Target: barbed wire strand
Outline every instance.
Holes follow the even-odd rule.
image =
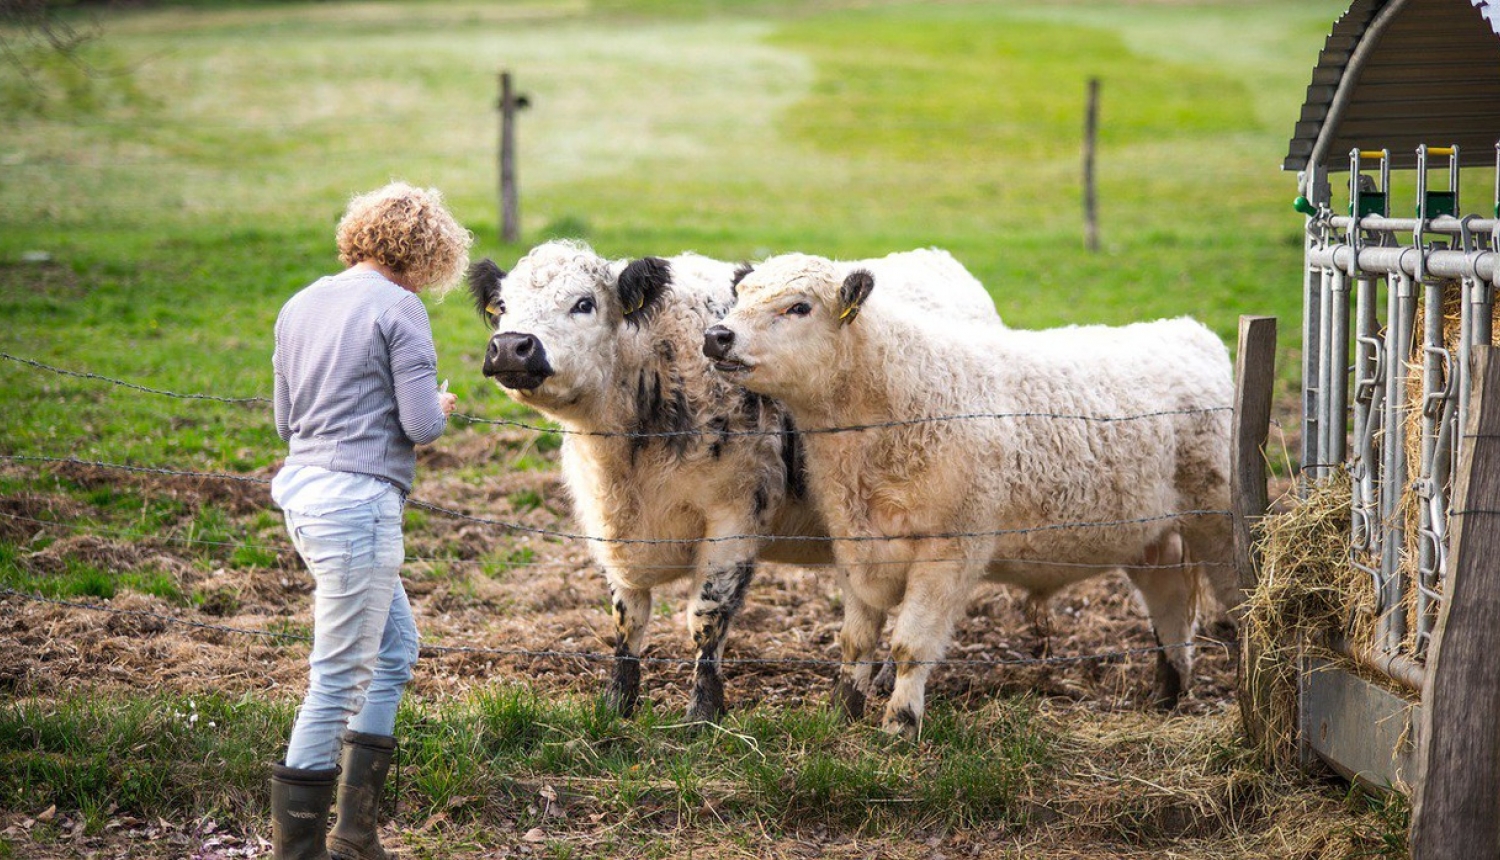
[[[595,562],[550,561],[467,558],[448,556],[405,556],[405,563],[456,566],[495,566],[507,569],[560,570],[576,570]],[[1021,563],[1038,566],[1105,571],[1112,570],[1158,570],[1203,567],[1233,567],[1229,562],[1190,561],[1168,564],[1117,565],[1100,563],[1066,562],[1017,558],[992,558],[992,562]],[[234,541],[214,541],[163,535],[148,536],[148,541],[229,549],[259,550],[280,555],[296,552],[291,544],[258,544]],[[64,523],[0,511],[0,518],[83,533],[135,539],[143,536],[131,530],[110,528],[86,523]],[[614,565],[616,570],[698,570],[700,564]],[[920,558],[909,561],[880,561],[865,563],[869,565],[892,565],[949,563],[963,560],[956,558]],[[789,563],[793,567],[815,570],[838,568],[834,562]]]
[[[1036,411],[1008,412],[980,412],[921,417],[828,428],[799,428],[795,431],[801,435],[841,434],[958,421],[1013,419],[1044,419],[1115,423],[1156,418],[1232,411],[1231,405],[1212,407],[1198,407],[1156,411],[1117,416],[1097,416],[1072,413],[1052,413]],[[743,437],[779,436],[785,433],[783,429],[719,430],[708,428],[651,432],[578,430],[538,424],[512,419],[497,419],[455,412],[451,417],[475,425],[500,426],[540,433],[592,438],[645,439],[668,439],[705,436],[725,439]],[[147,386],[90,372],[68,370],[0,351],[0,357],[37,369],[59,374],[102,382],[143,392],[177,399],[263,405],[273,402],[266,397],[229,397],[197,393],[184,393]]]
[[[0,597],[9,596],[32,602],[122,616],[147,618],[198,629],[235,635],[247,635],[310,643],[313,636],[279,631],[254,630],[194,621],[159,612],[127,609],[48,597],[0,585]],[[942,666],[1017,666],[1062,665],[1115,660],[1202,646],[1229,647],[1224,643],[1210,639],[1197,639],[1192,642],[1114,650],[1089,654],[1027,658],[988,659],[984,658],[950,658],[928,661],[912,661],[917,665]],[[421,644],[420,649],[425,655],[462,654],[540,659],[565,659],[592,662],[613,662],[622,659],[645,664],[697,665],[697,658],[637,656],[622,658],[612,653],[598,652]],[[831,659],[809,658],[722,658],[715,662],[724,665],[798,666],[803,667],[837,667],[849,665],[883,665],[883,660],[849,662]]]
[[[465,521],[505,528],[512,531],[559,539],[622,545],[676,545],[711,544],[752,540],[817,543],[863,543],[897,541],[947,540],[1033,534],[1066,530],[1094,528],[1110,528],[1170,521],[1188,517],[1209,516],[1233,517],[1229,510],[1194,509],[1151,516],[1090,522],[1058,523],[1023,528],[886,535],[770,535],[749,533],[693,538],[614,538],[550,529],[472,515],[447,507],[408,497],[407,505]],[[0,455],[0,461],[61,463],[147,474],[229,480],[268,485],[269,479],[250,476],[118,464],[77,458],[44,457],[39,455]]]
[[[272,402],[268,397],[227,397],[207,394],[181,393],[142,385],[86,371],[75,371],[46,364],[35,360],[17,356],[4,352],[0,352],[1,358],[34,368],[61,375],[102,382],[151,394],[181,399],[219,402],[235,404],[268,404]]]

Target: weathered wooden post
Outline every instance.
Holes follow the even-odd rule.
[[[1085,237],[1087,251],[1097,251],[1099,242],[1095,185],[1095,153],[1097,132],[1098,100],[1100,83],[1098,78],[1089,78],[1083,146],[1083,166]]]
[[[515,112],[530,106],[528,97],[514,93],[510,71],[501,71],[500,76],[500,97],[498,106],[501,116],[499,150],[499,201],[501,213],[501,242],[512,243],[519,241],[519,204],[516,177],[515,150]]]
[[[1470,407],[1450,518],[1451,566],[1430,652],[1423,688],[1420,740],[1410,845],[1414,860],[1500,857],[1500,661],[1500,523],[1500,364],[1492,347],[1475,346]]]
[[[1275,375],[1276,317],[1241,316],[1236,364],[1231,474],[1234,556],[1240,592],[1248,596],[1258,585],[1260,560],[1254,546],[1254,528],[1269,507],[1265,453]],[[1270,712],[1270,688],[1256,672],[1259,656],[1251,639],[1242,628],[1237,696],[1245,729],[1257,746],[1266,738],[1266,717]]]

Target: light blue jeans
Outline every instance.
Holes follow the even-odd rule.
[[[337,766],[343,730],[386,736],[393,735],[398,705],[418,655],[418,635],[409,602],[398,574],[405,555],[402,528],[403,496],[393,487],[388,493],[349,509],[318,515],[285,510],[286,525],[295,547],[315,579],[313,644],[310,656],[310,684],[295,721],[285,761],[289,768],[324,770]]]

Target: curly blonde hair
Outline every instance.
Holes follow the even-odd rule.
[[[409,286],[420,291],[430,289],[441,297],[455,286],[468,266],[468,250],[473,240],[472,234],[459,225],[443,205],[441,193],[436,188],[420,189],[402,182],[394,182],[384,187],[355,197],[350,202],[337,228],[337,245],[341,262],[348,267],[367,260],[384,266]]]

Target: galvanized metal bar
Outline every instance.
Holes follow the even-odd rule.
[[[1384,528],[1380,568],[1382,581],[1377,597],[1377,647],[1394,654],[1398,652],[1405,637],[1406,627],[1402,604],[1405,589],[1404,578],[1400,569],[1400,556],[1405,530],[1400,520],[1400,497],[1406,481],[1407,467],[1404,446],[1404,423],[1395,417],[1403,414],[1406,400],[1404,381],[1398,371],[1410,357],[1416,302],[1413,278],[1403,272],[1396,275],[1395,288],[1389,291],[1390,309],[1388,315],[1386,353],[1387,361],[1386,414],[1391,417],[1386,426],[1383,477],[1381,484],[1381,518]]]
[[[1309,476],[1313,465],[1322,461],[1318,449],[1318,440],[1321,427],[1317,419],[1317,394],[1315,390],[1321,341],[1321,274],[1311,261],[1312,255],[1328,246],[1328,223],[1325,219],[1309,217],[1305,222],[1302,331],[1303,347],[1301,422],[1300,472]],[[1315,164],[1300,174],[1299,179],[1304,195],[1320,211],[1325,211],[1331,200],[1331,190],[1326,166]]]
[[[1415,277],[1420,271],[1431,277],[1455,279],[1462,277],[1471,270],[1479,277],[1493,282],[1500,269],[1500,252],[1484,250],[1469,256],[1458,250],[1428,250],[1424,252],[1409,246],[1378,246],[1368,245],[1361,248],[1358,255],[1359,268],[1365,272],[1401,273]],[[1316,267],[1332,267],[1347,270],[1352,253],[1350,246],[1341,244],[1316,249],[1309,254],[1309,263]]]
[[[1326,442],[1324,463],[1329,464],[1329,475],[1335,464],[1343,464],[1347,454],[1347,430],[1349,371],[1349,330],[1350,326],[1349,277],[1344,271],[1334,270],[1330,280],[1328,297],[1329,337],[1326,347],[1327,361],[1327,395],[1328,409],[1324,427]]]
[[[1318,341],[1320,346],[1317,359],[1317,424],[1319,435],[1317,448],[1319,456],[1314,469],[1314,478],[1320,480],[1327,478],[1331,473],[1335,461],[1332,456],[1333,445],[1331,440],[1335,419],[1332,413],[1334,362],[1333,321],[1334,317],[1333,284],[1335,277],[1342,277],[1342,272],[1329,268],[1323,268],[1320,273],[1319,290],[1319,303],[1321,310]]]
[[[1419,694],[1425,679],[1427,669],[1426,665],[1401,654],[1373,650],[1366,648],[1356,648],[1346,637],[1336,637],[1329,644],[1333,651],[1349,659],[1358,665],[1376,672]]]
[[[1369,215],[1357,219],[1348,215],[1335,215],[1330,217],[1329,222],[1334,229],[1347,231],[1357,225],[1367,232],[1388,232],[1403,235],[1410,235],[1422,221],[1416,218]],[[1462,232],[1461,218],[1447,215],[1442,215],[1428,220],[1423,228],[1425,232],[1458,236]],[[1500,222],[1499,218],[1470,218],[1470,229],[1477,232],[1491,232]]]
[[[1374,482],[1380,471],[1374,448],[1375,430],[1382,423],[1376,397],[1383,405],[1383,392],[1380,388],[1380,352],[1379,325],[1376,305],[1378,300],[1378,281],[1373,275],[1365,274],[1356,281],[1355,298],[1355,355],[1353,377],[1353,448],[1349,461],[1352,484],[1351,517],[1351,548],[1357,552],[1368,553],[1373,550],[1374,534],[1379,525],[1374,521],[1375,487]]]
[[[1436,524],[1446,518],[1446,510],[1434,510],[1434,501],[1442,499],[1441,484],[1446,477],[1435,470],[1441,425],[1449,401],[1451,361],[1444,339],[1446,281],[1424,283],[1424,314],[1420,457],[1413,487],[1419,498],[1415,629],[1417,639],[1413,653],[1425,653],[1425,641],[1435,621],[1435,587],[1441,550]]]

